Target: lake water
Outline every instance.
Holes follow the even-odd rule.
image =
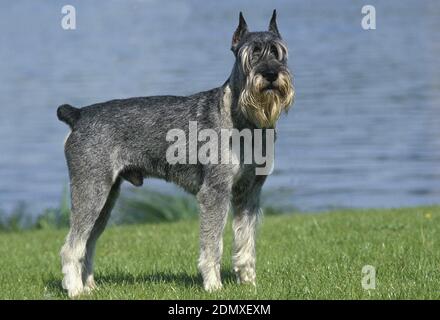
[[[322,210],[335,207],[388,207],[440,203],[440,2],[436,1],[318,1],[244,1],[237,5],[235,1],[34,1],[0,2],[0,208],[8,212],[21,201],[29,203],[31,212],[58,205],[62,191],[68,180],[63,151],[63,141],[68,132],[68,127],[56,119],[56,107],[64,102],[80,106],[117,98],[163,94],[186,95],[221,85],[228,76],[233,62],[233,55],[229,50],[232,33],[237,24],[239,10],[243,10],[251,31],[266,29],[273,8],[277,8],[279,28],[290,49],[290,65],[295,75],[296,103],[287,116],[283,116],[279,125],[275,170],[264,188],[265,203],[298,207],[302,210]],[[368,31],[361,29],[361,7],[365,4],[375,5],[377,18],[377,29]],[[61,28],[61,7],[66,4],[75,5],[77,30],[66,31]],[[176,187],[156,181],[145,182],[168,192],[176,192]]]

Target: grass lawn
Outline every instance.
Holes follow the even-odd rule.
[[[82,298],[91,299],[406,299],[440,299],[440,207],[422,207],[389,210],[360,210],[334,211],[326,213],[271,216],[265,217],[259,229],[257,249],[257,287],[237,285],[231,270],[231,228],[229,223],[225,235],[224,257],[222,270],[224,290],[211,294],[202,291],[201,280],[196,268],[198,253],[198,221],[193,220],[170,223],[117,226],[109,227],[101,238],[97,250],[95,277],[100,290]],[[61,287],[61,277],[59,251],[68,229],[54,230],[56,229],[0,233],[0,299],[67,299]],[[376,290],[364,290],[361,285],[363,265],[373,265],[376,269]]]

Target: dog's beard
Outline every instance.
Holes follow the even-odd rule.
[[[246,118],[260,128],[275,128],[276,123],[279,118],[282,111],[287,111],[293,101],[294,95],[294,90],[291,77],[287,71],[279,72],[279,75],[274,87],[269,89],[265,88],[265,81],[261,75],[251,73],[247,79],[245,87],[241,93],[239,99],[239,106]]]

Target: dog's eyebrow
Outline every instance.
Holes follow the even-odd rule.
[[[251,60],[250,54],[250,50],[252,47],[252,45],[245,45],[240,48],[239,53],[240,56],[242,61],[242,68],[247,72],[249,72],[251,68],[250,63],[250,58]]]
[[[287,47],[285,43],[281,41],[275,41],[275,45],[278,51],[279,57],[280,55],[280,60],[287,59],[288,57],[288,51]]]
[[[243,45],[239,50],[239,55],[241,58],[243,71],[244,70],[248,73],[251,69],[251,62],[253,50],[257,47],[261,47],[261,52],[260,59],[266,58],[270,53],[271,48],[274,46],[276,47],[278,54],[278,59],[281,61],[288,58],[288,52],[287,47],[282,41],[276,40],[267,42],[261,41],[257,41],[249,44]]]

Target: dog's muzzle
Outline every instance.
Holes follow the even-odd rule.
[[[239,102],[242,111],[245,116],[259,128],[274,128],[279,117],[282,111],[287,111],[293,101],[294,93],[294,89],[291,77],[289,71],[284,71],[276,72],[251,73],[247,78],[246,85],[240,96]]]

